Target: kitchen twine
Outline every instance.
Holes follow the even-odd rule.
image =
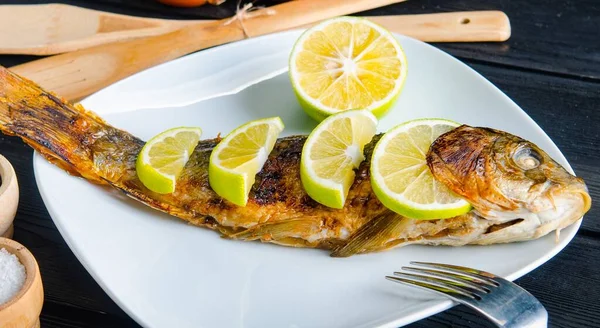
[[[276,14],[276,11],[272,9],[266,9],[262,6],[256,7],[253,6],[253,3],[248,3],[241,7],[241,1],[238,3],[235,15],[225,22],[224,25],[228,25],[237,20],[243,32],[245,38],[251,38],[244,24],[244,19],[250,19],[254,17],[262,16],[266,15],[270,16]]]

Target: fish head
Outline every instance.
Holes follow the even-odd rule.
[[[477,213],[486,219],[505,223],[512,220],[517,226],[511,228],[520,235],[506,236],[510,241],[536,238],[554,230],[559,230],[577,221],[591,207],[591,200],[586,185],[582,179],[571,174],[535,144],[514,135],[493,129],[473,127],[463,125],[442,135],[433,142],[427,155],[428,166],[436,179],[471,203]]]

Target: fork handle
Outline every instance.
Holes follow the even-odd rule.
[[[547,312],[540,302],[539,306],[543,309],[531,308],[524,311],[507,324],[503,325],[499,325],[499,327],[508,328],[548,328],[548,314]]]

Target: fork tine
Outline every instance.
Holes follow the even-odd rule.
[[[397,283],[414,287],[420,288],[424,290],[431,291],[441,294],[447,297],[450,295],[458,301],[462,298],[465,298],[471,300],[475,300],[475,297],[467,293],[462,292],[457,290],[449,291],[448,289],[424,282],[417,281],[396,277],[389,276],[385,276],[386,279]]]
[[[488,284],[496,287],[500,285],[498,281],[494,280],[497,276],[487,272],[465,267],[453,265],[425,262],[421,262],[411,261],[410,264],[426,267],[428,268],[441,269],[445,271],[453,273],[471,278],[476,279],[487,282]]]
[[[438,287],[438,291],[440,289],[460,294],[467,297],[478,300],[481,299],[481,296],[475,293],[475,291],[456,285],[445,280],[426,276],[407,273],[398,272],[394,272],[394,276],[403,278],[406,280],[410,280],[431,285]]]
[[[436,270],[419,268],[411,267],[402,267],[402,269],[406,271],[424,274],[434,277],[443,279],[455,283],[460,285],[458,286],[466,286],[468,287],[484,293],[489,293],[491,290],[478,283],[472,282],[473,280],[477,280],[477,282],[481,282],[484,284],[489,284],[488,282],[480,279],[476,279],[442,271]]]

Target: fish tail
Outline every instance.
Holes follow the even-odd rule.
[[[390,211],[374,218],[364,225],[351,235],[347,242],[334,249],[330,255],[333,257],[347,257],[356,254],[380,251],[396,246],[407,241],[398,238],[405,229],[407,224],[410,224],[410,220]]]
[[[60,167],[73,175],[82,176],[93,181],[103,183],[102,179],[93,173],[90,154],[82,144],[85,140],[87,132],[104,123],[101,119],[86,111],[79,105],[74,106],[45,90],[33,82],[17,75],[0,65],[0,131],[5,134],[18,136],[52,163]]]

